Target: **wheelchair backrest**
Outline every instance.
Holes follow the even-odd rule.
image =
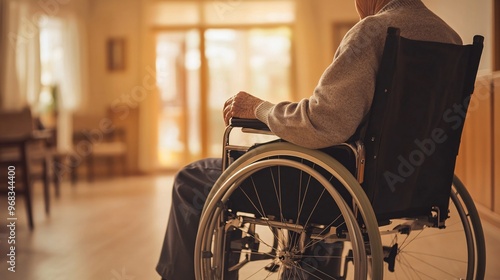
[[[446,219],[455,164],[465,117],[474,85],[483,45],[483,37],[475,36],[473,45],[458,45],[411,40],[401,37],[397,28],[389,28],[383,55],[378,73],[375,93],[371,109],[362,136],[366,151],[366,166],[363,186],[372,202],[377,218],[384,219],[425,215],[434,215],[442,220]]]

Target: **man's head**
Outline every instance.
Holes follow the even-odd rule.
[[[385,5],[391,1],[392,0],[355,0],[355,3],[357,11],[361,19],[375,14],[382,9]]]

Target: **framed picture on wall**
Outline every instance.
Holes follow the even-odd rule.
[[[109,71],[120,71],[125,70],[126,47],[126,43],[125,39],[120,37],[121,38],[109,38],[107,41],[107,67]]]

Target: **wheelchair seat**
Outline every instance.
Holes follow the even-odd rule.
[[[464,46],[411,40],[401,37],[397,28],[389,28],[378,74],[373,102],[369,113],[349,142],[320,150],[306,149],[281,140],[245,148],[229,142],[229,135],[235,127],[249,133],[271,133],[264,123],[253,120],[232,119],[224,134],[223,157],[224,172],[211,190],[202,213],[195,248],[195,272],[197,279],[426,279],[484,279],[485,247],[481,223],[472,199],[463,185],[453,173],[466,111],[473,90],[484,39],[475,35],[473,44]],[[444,242],[451,240],[455,247],[443,247]]]

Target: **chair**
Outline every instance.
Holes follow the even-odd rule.
[[[225,132],[223,154],[225,170],[209,194],[202,213],[195,248],[195,272],[197,279],[232,279],[238,275],[242,279],[432,279],[483,279],[485,267],[485,244],[480,220],[473,201],[462,183],[453,173],[466,111],[473,90],[484,39],[476,35],[473,44],[464,46],[411,40],[401,37],[397,28],[389,28],[370,113],[350,142],[320,150],[311,150],[281,141],[245,147],[229,143],[229,135],[236,126],[249,133],[269,133],[268,127],[256,121],[233,119]]]
[[[118,163],[121,165],[121,171],[122,175],[126,175],[126,161],[127,151],[125,130],[121,127],[117,127],[107,118],[98,119],[87,116],[74,116],[75,130],[73,136],[73,142],[81,163],[86,164],[87,174],[87,181],[92,182],[95,178],[95,165],[104,162],[106,163],[109,177],[115,174],[115,168]],[[75,183],[77,179],[77,170],[72,170],[72,182]],[[79,166],[78,161],[71,166]],[[105,128],[101,129],[104,124]],[[74,157],[75,161],[78,158]]]
[[[17,197],[24,194],[28,220],[29,229],[34,229],[32,202],[32,182],[36,179],[43,179],[43,185],[45,205],[45,210],[48,215],[50,211],[49,178],[49,155],[45,149],[46,143],[50,138],[52,134],[39,130],[34,130],[33,121],[30,109],[26,108],[19,111],[0,111],[0,118],[2,121],[0,128],[0,166],[5,167],[4,170],[11,169],[15,172],[15,177],[13,177],[13,186],[9,190],[15,192]],[[8,182],[6,173],[2,176],[3,180],[2,186]],[[7,190],[6,186],[1,189]],[[22,189],[17,187],[22,186]]]

